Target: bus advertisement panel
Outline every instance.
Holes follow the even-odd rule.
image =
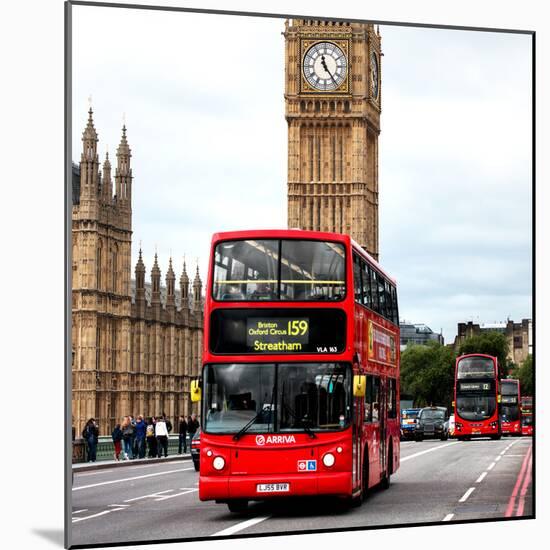
[[[520,436],[522,432],[522,422],[520,386],[519,380],[513,379],[505,379],[501,381],[501,391],[500,418],[502,434],[507,435]]]
[[[386,486],[399,465],[399,337],[395,282],[349,236],[300,230],[223,232],[213,236],[205,304],[205,324],[202,377],[192,385],[192,400],[201,400],[202,429],[200,451],[199,498],[227,504],[231,512],[243,512],[250,501],[304,495],[333,495],[359,505],[368,488],[379,483]],[[363,271],[356,275],[354,263]]]
[[[494,439],[500,439],[501,435],[498,407],[499,396],[497,358],[482,354],[470,354],[458,357],[456,362],[455,377],[455,437],[461,440],[469,439],[473,437],[490,437]]]

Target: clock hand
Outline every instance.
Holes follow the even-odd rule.
[[[324,55],[322,55],[321,58],[321,62],[324,69],[329,75],[336,86],[338,86],[338,85],[334,77],[330,71],[329,70],[326,64]]]

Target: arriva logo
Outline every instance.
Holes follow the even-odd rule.
[[[294,435],[269,435],[266,437],[263,435],[257,435],[255,439],[257,445],[262,446],[266,444],[266,443],[271,444],[283,444],[296,443],[296,439],[295,439]]]

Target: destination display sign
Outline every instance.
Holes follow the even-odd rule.
[[[345,350],[346,332],[345,313],[338,309],[278,309],[218,309],[212,312],[209,345],[211,353],[220,354],[296,354],[341,353]]]
[[[491,391],[491,382],[459,382],[459,391],[465,391],[463,392],[474,391]]]
[[[518,402],[517,397],[515,396],[510,396],[502,395],[501,398],[501,403],[504,404],[517,404]]]

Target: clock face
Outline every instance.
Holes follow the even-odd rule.
[[[378,60],[377,55],[373,52],[371,55],[371,68],[370,72],[371,82],[372,97],[377,100],[379,93],[379,71]]]
[[[348,65],[346,57],[343,51],[336,44],[329,42],[320,42],[315,44],[306,51],[303,61],[303,73],[306,80],[314,89],[322,91],[333,91],[340,87],[346,78]]]

